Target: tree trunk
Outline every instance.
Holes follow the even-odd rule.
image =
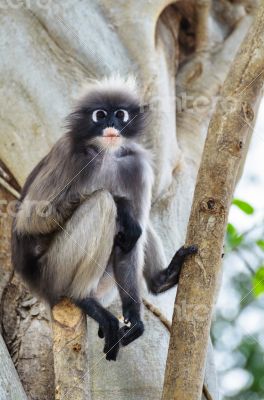
[[[153,195],[151,217],[164,245],[168,261],[184,240],[195,181],[208,125],[214,104],[212,100],[217,96],[236,52],[250,24],[253,2],[208,1],[180,1],[158,0],[152,1],[124,0],[75,0],[38,2],[25,1],[1,3],[0,26],[2,41],[0,52],[0,127],[0,158],[21,186],[30,171],[62,133],[62,123],[83,83],[89,78],[98,78],[116,71],[122,75],[137,74],[145,101],[151,103],[152,119],[142,143],[152,151],[155,170],[155,187]],[[51,332],[49,317],[44,306],[31,296],[16,277],[12,278],[10,264],[6,259],[3,267],[7,272],[0,285],[3,292],[1,318],[4,337],[29,399],[54,399],[55,385],[53,363]],[[102,356],[102,342],[98,339],[96,323],[88,319],[88,364],[91,394],[92,399],[148,399],[159,400],[161,397],[169,335],[151,314],[145,311],[146,328],[144,336],[120,352],[119,361],[110,365]],[[167,317],[171,320],[175,289],[157,298],[148,295],[149,300],[159,307]],[[206,381],[211,394],[217,396],[211,346],[207,358]],[[110,309],[120,316],[120,305],[117,301]],[[9,252],[6,242],[7,257]]]
[[[254,119],[264,80],[264,4],[258,9],[258,14],[232,65],[222,90],[217,106],[210,123],[197,179],[191,214],[188,226],[186,243],[197,243],[199,251],[197,255],[187,260],[179,283],[174,310],[172,331],[167,362],[163,395],[163,400],[179,399],[184,400],[197,400],[201,398],[207,349],[213,309],[218,285],[223,252],[223,244],[229,210],[240,165],[246,154],[245,143],[248,143],[249,130],[254,126]]]
[[[0,399],[3,400],[7,399],[14,400],[26,400],[27,398],[18,376],[17,372],[14,366],[5,344],[1,335],[0,336],[0,357],[1,361],[0,378]]]

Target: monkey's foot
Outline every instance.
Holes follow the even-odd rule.
[[[104,338],[104,334],[103,329],[100,325],[98,331],[98,333],[99,338],[102,338],[100,339]]]
[[[159,272],[152,280],[150,285],[150,289],[152,293],[157,294],[161,293],[169,289],[178,284],[180,274],[183,263],[186,257],[190,255],[196,254],[198,250],[197,246],[194,245],[186,247],[182,246],[176,253],[172,259],[168,267],[164,270]]]
[[[98,334],[100,338],[105,338],[105,344],[103,352],[106,354],[106,359],[110,361],[112,361],[110,360],[116,361],[117,356],[119,349],[119,325],[118,320],[114,319],[113,320],[109,320],[108,324],[104,326],[99,326]]]
[[[196,245],[192,245],[187,247],[182,246],[176,253],[172,259],[170,264],[167,269],[170,271],[171,269],[175,269],[175,266],[180,266],[181,267],[186,257],[186,256],[190,255],[195,254],[197,253],[198,249]]]
[[[140,320],[136,320],[138,321],[133,322],[132,321],[130,326],[123,326],[119,331],[119,335],[121,343],[124,346],[128,345],[142,335],[144,331],[144,325],[142,321]]]

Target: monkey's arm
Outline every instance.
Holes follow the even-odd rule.
[[[144,326],[140,316],[141,300],[139,289],[140,285],[139,278],[140,273],[139,268],[142,262],[141,257],[142,253],[141,244],[139,241],[133,249],[133,250],[126,254],[120,249],[116,247],[114,251],[114,273],[122,303],[123,316],[126,323],[130,323],[130,326],[125,326],[120,329],[120,340],[123,346],[127,345],[143,334],[144,330]]]
[[[197,254],[197,246],[182,247],[176,252],[167,268],[166,265],[165,255],[161,241],[151,225],[149,224],[147,231],[147,243],[145,257],[144,276],[146,280],[147,286],[151,293],[158,294],[167,290],[178,284],[181,268],[187,255]]]
[[[121,248],[125,254],[132,250],[142,233],[142,230],[139,224],[134,217],[132,208],[131,203],[129,200],[123,197],[114,197],[115,202],[117,207],[117,218],[120,230],[117,234],[115,240],[115,244]]]
[[[34,169],[29,176],[22,191],[22,196],[16,218],[16,230],[22,234],[47,234],[58,230],[71,216],[74,212],[92,192],[96,191],[97,188],[90,188],[89,181],[89,176],[93,171],[90,165],[87,171],[87,166],[92,155],[88,155],[84,160],[72,156],[69,151],[69,144],[66,138],[61,138],[50,152]]]
[[[75,193],[70,189],[65,193],[61,194],[56,198],[49,200],[38,199],[36,200],[31,198],[29,193],[22,202],[19,207],[16,218],[16,230],[21,233],[34,234],[48,234],[60,229],[70,217],[80,204],[84,201],[86,197],[79,193]]]

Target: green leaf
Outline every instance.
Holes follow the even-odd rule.
[[[248,203],[239,199],[233,199],[232,204],[235,205],[241,210],[245,213],[249,215],[253,214],[254,212],[254,208]]]
[[[234,225],[230,223],[228,223],[227,226],[227,232],[228,234],[234,236],[232,235],[236,235],[238,234],[236,229]]]
[[[257,239],[256,243],[261,249],[262,250],[264,251],[264,240],[260,240],[262,239],[258,240]]]
[[[239,235],[232,237],[230,241],[231,247],[234,248],[239,246],[242,242],[244,238],[244,236],[242,235]]]
[[[264,266],[260,266],[252,280],[253,289],[253,293],[256,298],[264,293]]]
[[[239,246],[242,242],[244,238],[243,234],[239,234],[235,226],[230,223],[228,223],[227,228],[227,235],[226,237],[228,246],[230,249],[231,250]]]

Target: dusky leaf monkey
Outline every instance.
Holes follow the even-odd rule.
[[[68,118],[68,130],[31,172],[23,188],[12,230],[12,256],[14,266],[35,293],[47,301],[52,307],[63,297],[68,297],[89,316],[99,323],[99,337],[105,339],[104,351],[108,360],[116,360],[120,342],[124,347],[140,336],[145,331],[140,312],[141,304],[140,288],[143,275],[150,292],[157,294],[163,292],[178,283],[180,270],[185,256],[196,252],[195,246],[180,249],[175,255],[167,268],[162,244],[150,222],[150,213],[153,176],[150,153],[137,141],[144,132],[149,110],[141,104],[134,78],[121,79],[116,77],[99,81],[91,85]],[[102,305],[115,293],[117,287],[120,295],[124,320],[131,325],[119,328],[119,320]]]

